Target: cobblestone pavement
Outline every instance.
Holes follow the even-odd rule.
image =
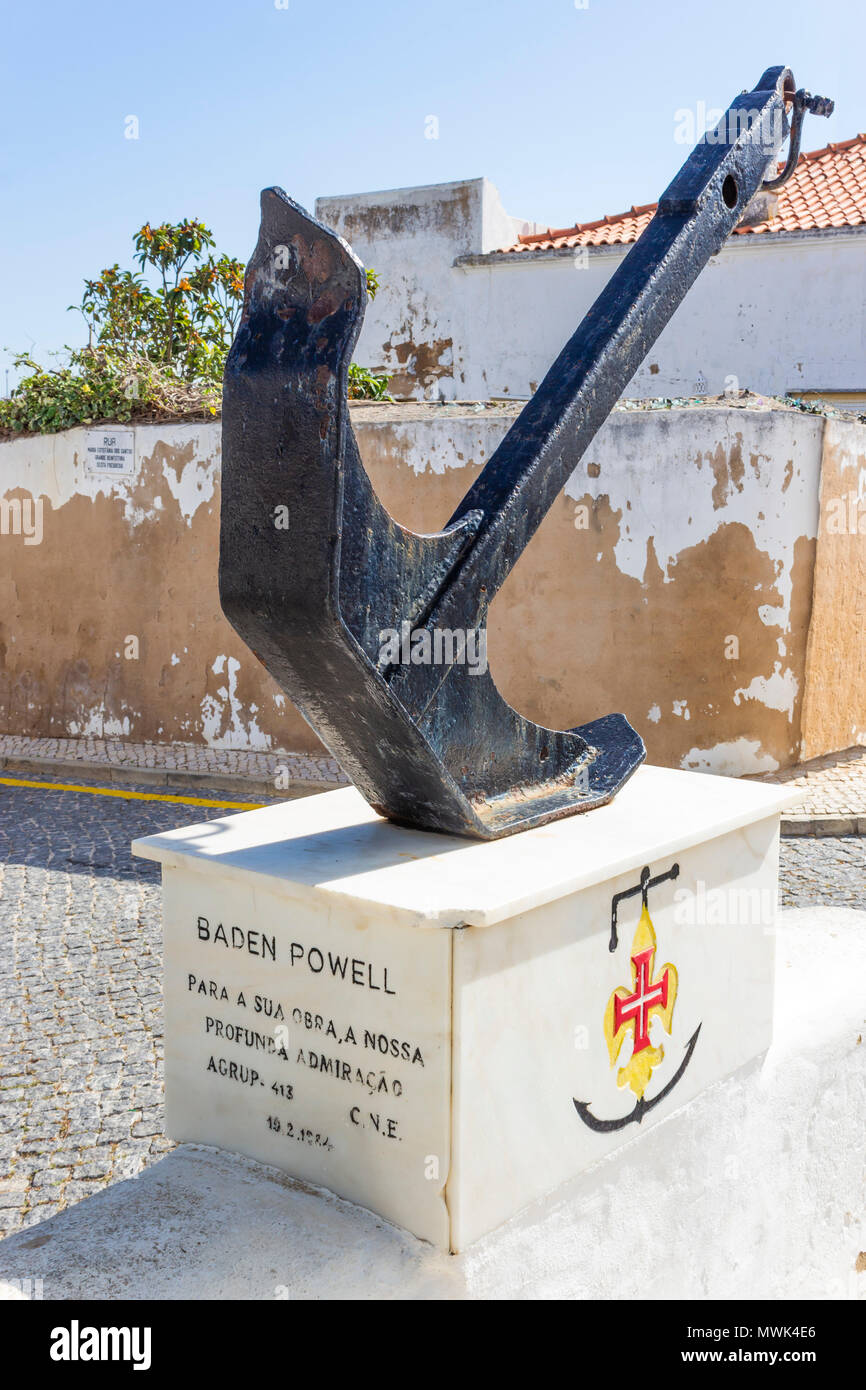
[[[115,1180],[132,1176],[173,1147],[162,1135],[161,925],[158,865],[131,857],[129,846],[134,837],[227,814],[216,808],[0,786],[0,1235],[40,1221]],[[866,909],[866,839],[783,840],[781,905],[842,904]]]
[[[191,744],[141,744],[115,738],[33,738],[21,735],[0,735],[0,767],[15,776],[41,779],[44,775],[69,782],[98,778],[115,785],[127,778],[155,785],[191,787],[195,796],[202,781],[228,788],[239,798],[246,791],[253,796],[306,794],[316,786],[344,785],[348,780],[336,761],[324,753],[217,749]],[[866,835],[866,747],[853,747],[774,773],[763,773],[752,779],[784,785],[792,793],[792,805],[782,814],[785,835]]]
[[[110,770],[112,784],[116,784],[116,777],[135,770],[143,772],[156,779],[161,773],[170,778],[173,774],[212,777],[216,783],[221,777],[236,778],[241,777],[256,781],[285,786],[287,780],[305,783],[345,783],[347,779],[334,759],[326,754],[226,749],[213,749],[197,744],[140,744],[120,739],[82,738],[33,738],[20,735],[0,734],[0,763],[58,763]],[[18,771],[12,775],[31,776],[28,772]]]
[[[845,818],[866,822],[866,747],[854,747],[847,750],[823,756],[776,773],[764,774],[758,780],[782,785],[803,797],[784,815],[788,821],[807,822],[822,818]],[[866,833],[866,823],[859,826],[860,835]]]
[[[810,838],[785,838],[781,841],[779,903],[781,908],[823,905],[845,906],[866,911],[866,840],[861,836]]]
[[[112,1181],[132,1176],[173,1146],[162,1137],[161,917],[158,865],[131,857],[129,843],[141,835],[230,813],[217,808],[0,786],[0,1234],[40,1221]]]

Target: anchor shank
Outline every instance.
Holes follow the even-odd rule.
[[[787,68],[774,68],[765,73],[755,91],[738,96],[718,125],[724,143],[701,141],[660,200],[658,213],[610,280],[452,517],[450,525],[471,511],[482,511],[483,518],[458,570],[464,609],[468,593],[477,594],[478,615],[483,613],[637,369],[710,258],[719,251],[760,186],[787,133],[784,92],[792,80]],[[741,132],[732,143],[728,137],[732,128]]]

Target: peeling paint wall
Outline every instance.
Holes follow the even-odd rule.
[[[531,225],[504,213],[495,186],[480,178],[465,182],[317,200],[316,215],[346,238],[362,261],[379,271],[383,288],[368,310],[357,353],[357,360],[391,374],[392,394],[422,399],[526,398],[530,396],[631,247],[495,255]],[[799,390],[853,392],[866,402],[866,232],[862,229],[733,237],[708,264],[624,393],[633,397],[718,394],[734,385],[770,395]]]
[[[28,545],[26,536],[0,533],[0,731],[39,737],[118,737],[140,742],[201,742],[217,748],[267,749],[273,746],[311,751],[319,742],[226,622],[219,608],[216,584],[219,510],[219,423],[196,425],[142,426],[135,429],[135,475],[129,477],[90,473],[86,463],[85,429],[0,444],[0,487],[4,496],[41,499],[41,543]]]
[[[461,298],[462,273],[454,268],[455,256],[484,253],[513,241],[529,224],[504,214],[496,188],[485,178],[438,185],[316,200],[316,216],[345,239],[365,265],[376,269],[382,285],[374,301],[370,301],[354,358],[365,366],[389,375],[391,392],[398,396],[449,400],[466,396],[467,346],[466,307]]]
[[[782,411],[729,409],[616,413],[609,418],[492,606],[488,645],[491,672],[507,701],[536,722],[566,729],[615,710],[624,712],[645,739],[651,762],[730,774],[766,772],[798,762],[818,515],[823,419]],[[466,416],[421,432],[385,422],[365,435],[361,452],[379,494],[397,519],[418,529],[444,522],[510,422],[505,416],[476,425]],[[862,686],[851,693],[852,702],[866,699]]]
[[[492,606],[489,641],[490,668],[504,696],[526,716],[555,727],[570,727],[620,709],[642,733],[652,762],[729,773],[766,771],[866,739],[866,677],[863,636],[866,601],[866,427],[785,411],[723,408],[615,413],[604,426]],[[137,427],[135,477],[93,475],[85,466],[84,430],[0,444],[0,498],[5,498],[0,552],[0,732],[46,737],[106,736],[138,742],[189,742],[224,748],[317,751],[317,738],[223,619],[217,599],[219,424]],[[364,461],[379,495],[398,520],[420,532],[440,528],[504,435],[517,408],[357,405],[351,415]],[[22,515],[41,502],[41,540],[14,532],[15,500]],[[845,497],[845,532],[836,502]]]

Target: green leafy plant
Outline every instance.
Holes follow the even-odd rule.
[[[46,369],[24,354],[13,359],[17,369],[29,369],[8,400],[0,400],[0,427],[11,433],[52,433],[77,425],[108,421],[123,423],[139,418],[198,418],[217,415],[220,404],[220,388],[217,382],[187,383],[144,356],[126,352],[121,354],[106,348],[87,348],[70,353],[68,364],[55,369]]]
[[[144,224],[133,238],[138,271],[124,270],[116,263],[86,282],[78,309],[88,326],[89,346],[83,349],[66,349],[67,362],[49,370],[24,353],[14,357],[15,369],[26,372],[8,400],[0,400],[0,428],[10,432],[55,432],[75,425],[107,421],[126,422],[139,417],[204,417],[218,413],[225,360],[239,322],[243,304],[244,264],[237,259],[216,253],[211,229],[193,218],[176,223]],[[387,378],[352,363],[349,375],[349,395],[354,399],[387,400]],[[366,271],[368,293],[374,298],[380,283],[373,269]]]
[[[349,399],[365,399],[379,401],[388,401],[392,399],[387,392],[388,380],[387,376],[377,374],[352,362],[349,367],[348,380],[348,393]]]
[[[243,264],[235,258],[213,255],[214,238],[210,230],[197,220],[189,219],[177,224],[144,225],[133,238],[140,273],[121,271],[117,264],[103,271],[99,279],[86,281],[80,309],[89,327],[91,342],[123,353],[129,351],[171,368],[176,375],[186,381],[221,379],[225,359],[239,319],[243,298]],[[149,270],[157,285],[151,288],[142,274]]]
[[[392,401],[387,391],[388,377],[352,362],[349,367],[348,380],[348,398],[357,400],[364,399],[378,401]],[[370,299],[374,299],[380,287],[379,276],[373,268],[367,268],[365,273],[367,291]]]

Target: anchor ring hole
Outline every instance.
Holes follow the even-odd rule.
[[[737,181],[734,176],[729,174],[724,180],[722,187],[722,193],[723,201],[729,209],[735,208],[739,199],[739,189]]]
[[[546,761],[549,756],[549,746],[545,744],[540,747],[539,753],[539,757],[540,761]]]

